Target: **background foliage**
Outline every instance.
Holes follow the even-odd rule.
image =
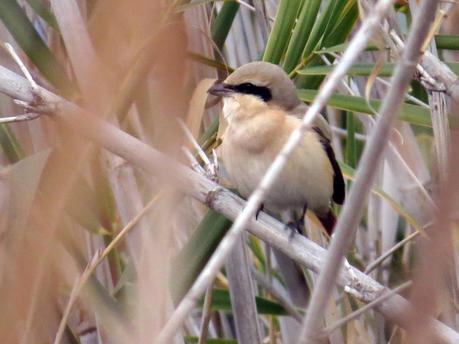
[[[61,324],[62,342],[79,343],[153,342],[174,306],[185,294],[232,223],[228,219],[139,170],[125,160],[42,117],[32,121],[0,125],[0,161],[2,168],[0,183],[0,337],[4,343],[30,343],[53,342]],[[153,1],[73,0],[58,1],[36,0],[1,0],[0,5],[0,40],[12,44],[38,83],[108,121],[173,158],[191,164],[183,150],[197,154],[177,119],[181,119],[210,159],[221,139],[220,106],[205,93],[213,80],[250,61],[261,60],[281,65],[296,83],[299,97],[306,103],[312,102],[322,81],[329,74],[372,5],[372,1],[342,0]],[[438,164],[439,132],[433,130],[431,92],[418,77],[404,99],[385,159],[381,165],[348,261],[391,289],[413,278],[417,261],[423,256],[418,241],[431,222],[430,211],[440,176]],[[209,315],[207,343],[243,343],[236,329],[245,305],[236,306],[251,282],[255,289],[257,320],[263,343],[295,343],[316,274],[299,268],[258,238],[246,235],[241,249],[247,256],[241,267],[229,261],[205,294],[210,306],[201,301],[174,340],[178,343],[204,342],[201,324],[203,315]],[[376,36],[329,101],[325,113],[334,133],[333,146],[350,188],[362,151],[387,90],[397,57],[384,34]],[[325,334],[329,343],[401,343],[407,340],[402,329],[371,310]],[[458,74],[459,26],[459,5],[445,5],[448,17],[439,15],[430,50]],[[364,304],[337,286],[323,322],[326,329]],[[457,331],[457,274],[453,263],[449,285],[435,314]],[[387,21],[403,37],[408,33],[416,1],[396,1]],[[306,235],[326,248],[328,239],[314,219],[308,218]],[[0,111],[4,117],[22,113],[23,109],[5,96],[0,96]],[[0,64],[20,74],[19,68],[5,49],[0,49]],[[249,282],[236,280],[247,267]],[[389,250],[385,260],[376,259]],[[458,254],[453,240],[455,259]]]

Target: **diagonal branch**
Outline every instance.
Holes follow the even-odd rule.
[[[313,343],[317,342],[322,315],[341,267],[345,254],[352,245],[357,227],[360,220],[365,202],[377,172],[377,167],[384,153],[392,126],[404,97],[405,92],[416,70],[417,63],[421,56],[421,49],[429,32],[430,24],[434,18],[438,1],[432,0],[424,0],[418,14],[415,18],[403,53],[397,65],[388,94],[382,104],[379,117],[372,134],[366,144],[350,195],[343,208],[341,215],[338,220],[328,253],[325,267],[321,272],[313,291],[303,330],[300,339],[301,343]]]
[[[134,165],[149,174],[159,177],[175,177],[174,181],[184,192],[200,201],[205,203],[228,218],[234,220],[244,208],[245,202],[239,197],[186,167],[170,160],[168,157],[112,125],[86,112],[82,109],[42,88],[40,88],[44,104],[40,110],[50,113],[51,118],[127,160]],[[315,272],[320,272],[325,262],[326,250],[310,240],[302,236],[297,236],[294,241],[290,239],[290,234],[284,230],[284,225],[265,213],[261,213],[257,221],[252,217],[247,226],[248,230],[256,236],[272,245],[303,266]],[[337,279],[337,283],[355,291],[360,300],[367,302],[377,299],[387,289],[367,275],[355,268],[351,267],[343,270]],[[33,101],[34,97],[30,84],[23,78],[1,66],[0,67],[0,92],[27,102]],[[376,308],[379,312],[401,325],[405,325],[405,308],[411,305],[402,297],[397,295],[385,301]],[[439,341],[452,344],[459,342],[459,334],[444,324],[431,318],[430,325]],[[164,175],[161,171],[166,164],[175,169],[176,173]]]
[[[301,124],[290,136],[280,152],[263,177],[257,188],[248,199],[246,207],[238,216],[224,238],[187,294],[180,303],[174,312],[158,338],[159,343],[167,342],[183,322],[195,305],[195,303],[224,263],[226,258],[233,248],[242,232],[253,217],[287,162],[290,155],[301,140],[306,130],[325,105],[335,89],[359,55],[365,48],[386,12],[392,4],[392,0],[380,0],[376,6],[375,11],[364,20],[360,28],[343,55],[341,60],[322,86],[316,98],[305,114]]]

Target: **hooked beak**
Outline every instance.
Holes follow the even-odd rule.
[[[220,80],[217,80],[208,90],[207,92],[215,96],[222,97],[228,96],[234,92],[232,85],[226,84]]]

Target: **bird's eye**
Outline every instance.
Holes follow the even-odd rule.
[[[251,83],[243,83],[238,86],[241,88],[245,88],[247,89],[255,87],[255,85]]]
[[[266,102],[272,99],[272,95],[270,90],[268,87],[264,86],[258,86],[248,82],[246,82],[235,86],[234,88],[237,92],[241,93],[254,95],[259,97],[264,101]]]

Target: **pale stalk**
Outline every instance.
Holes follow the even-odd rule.
[[[55,95],[43,88],[39,88],[43,104],[38,110],[43,113],[47,113],[51,118],[82,136],[88,138],[97,144],[124,158],[141,170],[160,179],[173,183],[186,193],[199,201],[207,204],[213,209],[221,213],[229,219],[234,220],[242,211],[246,203],[239,197],[186,167],[173,161],[163,154],[112,125],[86,112],[77,106]],[[325,262],[326,250],[310,240],[302,236],[296,236],[295,240],[291,240],[290,235],[285,229],[284,225],[265,213],[260,213],[258,220],[251,218],[247,228],[254,235],[278,249],[298,263],[315,272],[321,271]],[[354,267],[343,270],[338,277],[337,283],[349,290],[358,291],[354,293],[362,302],[370,302],[378,298],[386,288]],[[1,66],[0,67],[0,91],[14,98],[20,99],[26,102],[33,102],[35,96],[30,85],[25,79]],[[403,298],[396,295],[378,306],[377,310],[387,318],[391,319],[401,326],[405,325],[405,308],[411,305]],[[447,326],[437,320],[430,318],[430,324],[439,341],[452,344],[459,342],[459,334]],[[175,173],[168,173],[164,175],[162,171],[166,167],[174,168]]]
[[[300,339],[300,344],[316,343],[319,336],[319,329],[323,314],[342,265],[345,254],[351,247],[367,196],[370,190],[389,139],[389,135],[400,106],[403,101],[405,92],[416,70],[416,66],[421,54],[421,49],[429,32],[430,25],[436,12],[437,0],[424,0],[417,16],[416,16],[402,56],[396,67],[389,91],[381,106],[379,117],[371,135],[368,140],[361,158],[354,183],[347,201],[344,206],[335,228],[335,233],[332,238],[325,265],[313,290],[309,307],[306,315],[303,329]]]
[[[389,0],[380,0],[376,6],[374,12],[363,21],[362,25],[350,43],[341,60],[323,84],[316,98],[307,111],[300,126],[293,132],[280,152],[263,177],[259,185],[249,198],[246,206],[236,219],[232,226],[185,297],[178,306],[157,339],[158,343],[167,342],[177,330],[194,307],[197,300],[220,269],[250,219],[255,215],[266,195],[285,165],[291,153],[303,137],[304,133],[324,106],[335,89],[359,55],[366,47],[374,32],[377,28],[382,18],[393,2]]]

